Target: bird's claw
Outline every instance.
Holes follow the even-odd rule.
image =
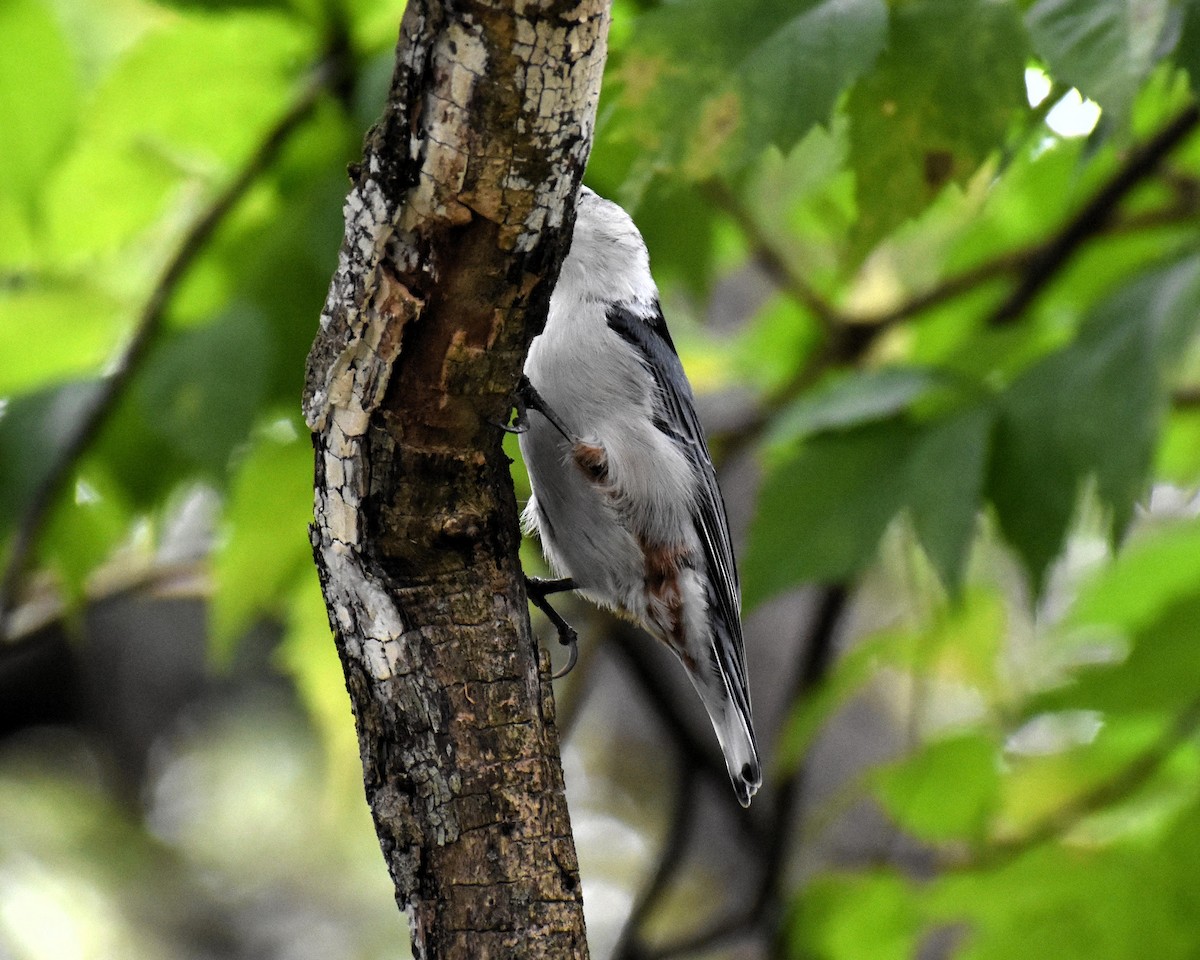
[[[574,629],[567,625],[565,631],[559,629],[559,642],[568,648],[568,661],[560,670],[552,674],[552,679],[561,679],[571,672],[578,662],[578,638]]]

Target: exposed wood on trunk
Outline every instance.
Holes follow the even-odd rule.
[[[402,24],[396,70],[385,115],[369,135],[347,204],[345,241],[309,361],[304,405],[316,449],[314,549],[358,724],[367,796],[400,904],[409,910],[416,953],[427,958],[587,957],[578,871],[563,787],[548,668],[531,635],[519,562],[516,506],[497,422],[505,418],[530,339],[540,329],[569,235],[574,197],[589,150],[608,30],[607,1],[512,3],[410,1]]]

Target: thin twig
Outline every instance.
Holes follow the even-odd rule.
[[[110,414],[145,361],[161,329],[167,307],[177,289],[222,222],[278,157],[283,147],[306,120],[321,96],[344,72],[343,63],[325,59],[314,69],[294,102],[266,134],[258,148],[235,177],[194,222],[167,263],[140,312],[131,337],[110,371],[99,383],[88,407],[75,424],[20,518],[0,585],[0,636],[6,631],[5,623],[16,604],[21,580],[46,524],[76,465],[92,446]]]
[[[835,645],[849,600],[849,588],[842,583],[823,590],[812,623],[803,658],[790,686],[787,703],[794,704],[809,695],[826,680],[833,665]],[[770,847],[755,905],[758,915],[773,921],[781,905],[783,876],[791,846],[791,836],[799,816],[800,796],[806,779],[807,765],[802,762],[778,782],[773,815],[775,843]]]

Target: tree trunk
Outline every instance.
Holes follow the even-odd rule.
[[[345,209],[347,231],[306,373],[305,410],[316,448],[314,551],[358,726],[367,797],[400,905],[409,911],[415,954],[424,958],[587,957],[577,862],[564,795],[551,685],[531,633],[518,554],[517,509],[497,423],[505,419],[530,340],[540,330],[573,222],[574,199],[590,147],[608,27],[607,0],[513,3],[410,1],[403,18],[395,72],[384,116],[369,134]]]

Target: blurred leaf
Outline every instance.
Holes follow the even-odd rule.
[[[941,581],[953,592],[957,591],[964,578],[968,551],[974,534],[985,474],[994,419],[994,411],[983,407],[974,407],[931,424],[912,452],[907,468],[909,472],[908,508],[915,531]]]
[[[42,0],[6,0],[0,6],[0,32],[6,51],[0,62],[0,130],[4,139],[0,154],[0,192],[15,197],[26,209],[66,146],[78,111],[78,93],[74,64],[51,4]]]
[[[979,734],[965,734],[924,745],[914,756],[878,773],[874,781],[874,792],[892,819],[905,830],[923,839],[934,840],[963,839],[973,841],[982,840],[988,820],[998,803],[999,761],[995,744]]]
[[[1064,711],[1034,716],[1028,724],[1069,734],[1056,744],[1051,737],[1037,750],[1006,754],[1002,805],[997,817],[997,832],[1010,838],[1030,835],[1059,820],[1064,810],[1078,812],[1063,825],[1063,832],[1073,842],[1146,840],[1160,834],[1166,822],[1197,796],[1197,757],[1193,750],[1148,766],[1147,761],[1161,743],[1164,731],[1162,719],[1147,715],[1100,715],[1090,711]],[[1086,800],[1097,795],[1109,794],[1102,803]],[[1071,723],[1076,723],[1076,742],[1070,742]],[[1122,789],[1113,789],[1111,784],[1129,784]],[[1130,770],[1139,774],[1130,779]]]
[[[1023,79],[1028,43],[1013,5],[985,0],[912,0],[893,6],[886,50],[875,69],[862,78],[851,93],[848,106],[851,119],[851,156],[856,175],[859,219],[855,227],[860,254],[901,223],[924,208],[947,183],[964,182],[999,145],[1019,112],[1027,107]]]
[[[231,12],[242,10],[269,9],[287,10],[294,4],[295,0],[153,0],[165,6],[174,7],[184,11]]]
[[[1005,534],[1017,549],[1036,584],[1040,584],[1051,561],[1059,553],[1085,479],[1094,478],[1100,499],[1112,512],[1112,534],[1120,536],[1144,488],[1164,402],[1164,367],[1171,361],[1196,323],[1200,296],[1200,260],[1193,257],[1138,278],[1097,307],[1075,343],[1037,363],[1003,395],[988,488]]]
[[[925,920],[916,889],[905,879],[885,871],[872,871],[853,876],[830,874],[820,877],[799,895],[788,925],[790,958],[836,958],[840,960],[910,960],[917,955],[919,939]]]
[[[0,282],[0,356],[5,360],[0,366],[0,397],[24,391],[44,384],[95,373],[113,353],[124,331],[126,312],[123,305],[101,290],[85,282],[40,281],[32,278],[25,283],[6,287]]]
[[[883,45],[886,11],[882,0],[749,0],[733,4],[717,0],[682,0],[642,15],[614,77],[620,91],[616,112],[602,133],[607,140],[641,144],[644,153],[634,163],[646,172],[632,175],[643,180],[650,172],[677,166],[689,179],[703,180],[719,170],[736,169],[771,142],[787,151],[813,124],[826,120],[843,90],[874,61]]]
[[[1200,0],[1182,0],[1180,5],[1182,9],[1182,23],[1175,51],[1175,61],[1188,72],[1193,92],[1200,91]]]
[[[963,920],[969,927],[967,948],[957,955],[966,960],[1009,960],[1013,957],[1053,957],[1065,960],[1120,960],[1151,955],[1160,960],[1184,960],[1195,953],[1194,929],[1188,920],[1200,906],[1194,882],[1186,878],[1182,869],[1196,849],[1191,839],[1146,852],[1125,849],[1069,850],[1048,844],[991,871],[951,873],[936,882],[927,909],[951,920]]]
[[[306,431],[302,436],[293,423],[283,419],[259,437],[236,471],[225,516],[226,535],[214,558],[214,591],[211,610],[211,628],[215,660],[227,663],[235,641],[259,618],[269,614],[284,615],[284,605],[300,572],[312,566],[312,552],[308,537],[308,525],[312,518],[313,486],[313,455]]]
[[[822,345],[821,328],[808,311],[793,298],[776,294],[761,307],[733,341],[728,362],[735,378],[768,395],[786,390],[801,363]],[[768,447],[774,441],[767,440]]]
[[[1135,542],[1123,550],[1114,561],[1084,587],[1069,616],[1069,625],[1080,627],[1091,625],[1116,627],[1126,631],[1137,631],[1147,626],[1171,604],[1200,589],[1200,523],[1194,520],[1176,528]]]
[[[785,444],[814,433],[842,429],[892,417],[908,409],[914,401],[940,381],[933,371],[914,367],[890,367],[853,373],[829,379],[802,395],[773,418],[766,441],[768,445]]]
[[[197,465],[212,471],[222,471],[232,450],[246,438],[265,390],[272,345],[263,321],[254,311],[236,309],[208,325],[178,333],[158,345],[138,380],[135,393],[151,429]]]
[[[119,485],[96,469],[82,471],[51,516],[38,548],[41,561],[59,573],[58,583],[69,601],[82,600],[87,577],[108,558],[132,525],[133,515]]]
[[[1195,409],[1175,410],[1165,426],[1157,454],[1155,475],[1165,481],[1186,487],[1194,487],[1200,484],[1200,410]]]
[[[899,374],[863,384],[858,378],[836,388],[795,421],[838,423],[866,419],[847,428],[809,436],[796,451],[775,456],[761,491],[743,569],[747,607],[789,586],[810,581],[834,581],[855,575],[874,557],[879,540],[891,520],[907,506],[923,543],[940,576],[953,590],[958,584],[974,527],[992,414],[972,406],[920,424],[899,416],[872,419],[926,383],[920,375],[911,378]]]
[[[47,214],[59,248],[65,256],[113,252],[170,213],[196,203],[229,167],[247,155],[283,107],[295,78],[305,65],[310,43],[295,23],[278,16],[240,12],[235,15],[178,18],[145,36],[126,54],[107,77],[88,110],[81,139],[50,187]]]
[[[43,484],[51,467],[60,455],[83,414],[91,407],[100,385],[100,381],[76,381],[12,398],[0,408],[0,504],[0,535],[9,533]]]
[[[1162,53],[1161,44],[1172,0],[1038,0],[1027,14],[1027,24],[1034,49],[1046,62],[1054,78],[1077,88],[1120,122],[1125,119],[1139,86],[1157,57]]]
[[[1079,671],[1068,685],[1032,700],[1028,707],[1032,710],[1084,709],[1134,714],[1146,712],[1178,713],[1198,697],[1194,678],[1200,674],[1200,643],[1196,643],[1196,625],[1200,616],[1200,585],[1193,581],[1188,595],[1166,603],[1151,621],[1131,633],[1132,647],[1127,657],[1118,664],[1100,662]]]
[[[853,575],[871,559],[881,534],[902,505],[908,482],[902,467],[914,441],[914,428],[894,418],[812,438],[793,456],[776,465],[763,484],[750,534],[750,544],[743,567],[745,600],[748,607],[783,589],[807,581],[834,581]]]
[[[938,611],[928,626],[916,632],[904,645],[910,649],[910,666],[922,675],[967,686],[990,699],[999,687],[998,674],[1001,670],[1008,616],[1002,599],[993,592],[979,587],[974,587],[961,597]]]

